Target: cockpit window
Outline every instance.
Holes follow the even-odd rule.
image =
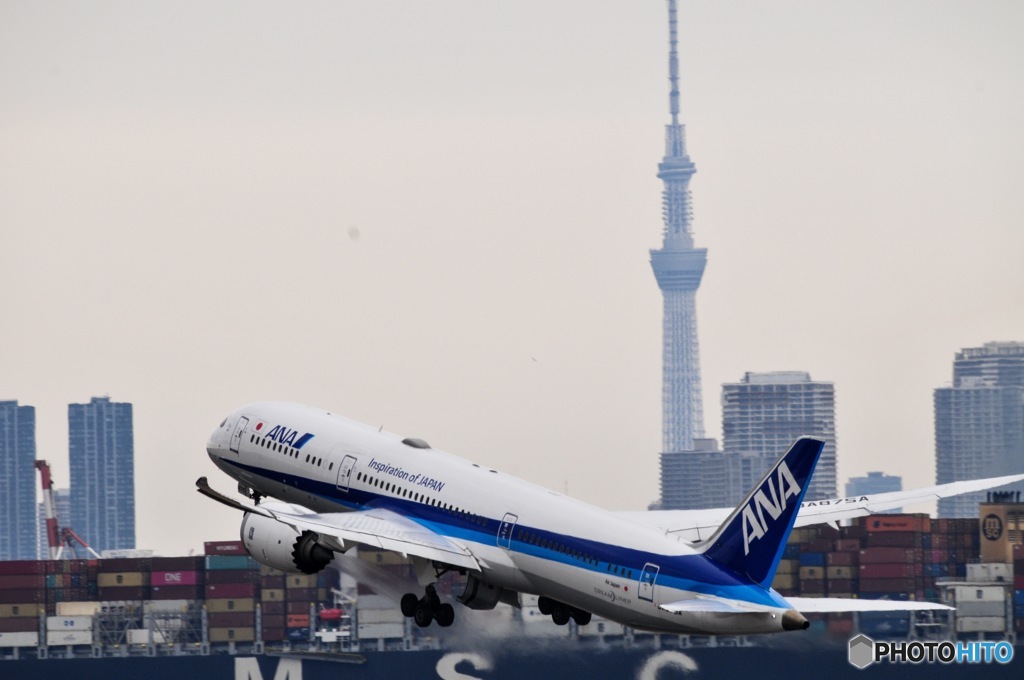
[[[222,428],[226,425],[228,418],[225,418],[220,425],[220,428]]]

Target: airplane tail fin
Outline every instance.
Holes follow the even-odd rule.
[[[823,446],[823,441],[809,437],[802,437],[796,441],[785,455],[776,463],[708,540],[697,546],[706,557],[766,588],[770,586]]]

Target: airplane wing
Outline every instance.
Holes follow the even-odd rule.
[[[318,533],[324,546],[341,552],[349,547],[348,543],[356,543],[399,553],[405,555],[411,555],[474,571],[482,571],[479,562],[466,547],[398,513],[382,508],[340,513],[316,513],[302,506],[276,501],[265,501],[256,507],[243,504],[210,488],[205,477],[197,480],[197,488],[201,493],[230,507],[272,518],[300,532],[308,530]]]
[[[822,523],[831,523],[877,513],[915,503],[931,501],[971,492],[989,489],[1024,480],[1024,474],[1001,477],[962,481],[911,490],[825,500],[803,502],[793,526],[798,527]],[[617,513],[642,524],[656,527],[690,543],[708,539],[732,511],[732,507],[714,509],[631,512]]]
[[[952,610],[956,607],[930,602],[918,601],[906,601],[859,599],[828,598],[787,597],[786,600],[798,611],[805,613],[849,612],[860,611],[896,611],[919,610]]]

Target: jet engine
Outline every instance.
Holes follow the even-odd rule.
[[[320,572],[334,559],[334,552],[319,543],[319,535],[312,531],[299,532],[290,526],[260,514],[246,513],[241,526],[241,538],[246,549],[256,560],[264,564],[286,572],[312,574]]]

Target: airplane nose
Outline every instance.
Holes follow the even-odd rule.
[[[219,452],[226,448],[229,436],[228,427],[228,422],[231,418],[225,418],[222,422],[211,434],[208,440],[207,447],[208,454],[213,458]]]

